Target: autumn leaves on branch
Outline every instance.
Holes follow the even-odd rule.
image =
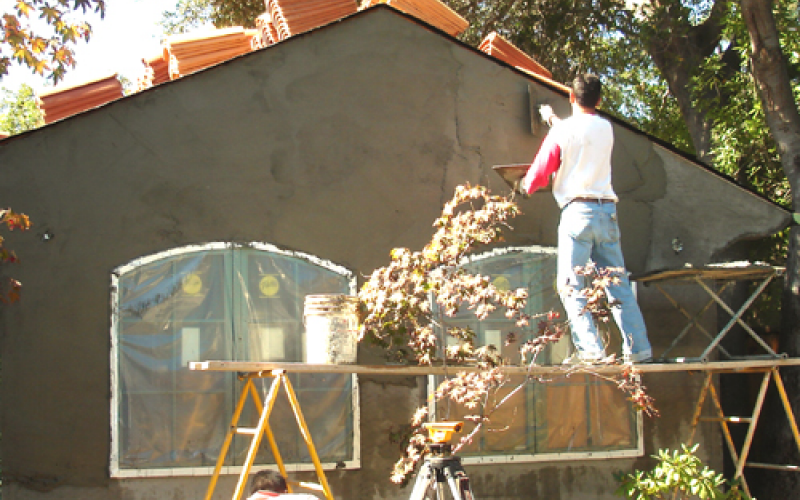
[[[28,217],[25,214],[17,213],[10,209],[0,209],[0,223],[6,225],[10,231],[17,229],[24,231],[29,229],[31,224]],[[12,303],[20,299],[21,286],[20,282],[12,278],[8,278],[6,282],[0,287],[0,300],[4,303]],[[13,251],[6,248],[4,238],[0,235],[0,262],[4,263],[14,263],[18,260],[16,255]]]
[[[105,0],[14,0],[14,7],[7,12],[0,13],[0,72],[0,77],[8,73],[8,69],[13,61],[30,68],[34,74],[45,75],[55,83],[63,78],[68,68],[75,67],[74,46],[80,40],[88,41],[91,33],[91,26],[86,22],[71,22],[69,19],[71,12],[80,10],[84,13],[93,11],[103,16],[105,12]],[[32,27],[31,20],[44,20],[44,28]]]
[[[495,286],[489,276],[469,273],[465,267],[468,256],[480,248],[503,240],[503,230],[511,229],[510,220],[521,212],[512,198],[491,195],[486,187],[466,185],[457,187],[453,199],[446,203],[439,218],[433,224],[436,230],[430,242],[419,252],[400,247],[391,251],[391,263],[374,271],[359,293],[361,320],[360,340],[366,340],[384,349],[389,361],[423,365],[448,364],[453,366],[455,375],[446,377],[435,390],[435,401],[449,400],[466,411],[464,419],[474,424],[453,451],[467,445],[480,429],[489,424],[499,407],[505,404],[528,383],[537,381],[529,375],[515,388],[501,368],[510,364],[535,366],[547,346],[560,340],[569,330],[557,312],[547,311],[532,315],[525,312],[528,289],[504,290]],[[469,310],[481,321],[499,309],[515,326],[514,331],[508,333],[503,346],[489,345],[477,346],[473,329],[446,323],[446,317],[453,317],[461,310]],[[399,483],[407,479],[426,452],[426,437],[421,425],[429,417],[426,406],[415,411],[409,430],[397,434],[403,436],[405,452],[395,466],[391,480]],[[614,277],[613,270],[599,270],[592,268],[587,295],[590,299],[590,312],[601,321],[608,317],[609,304],[603,290]],[[652,408],[652,402],[632,370],[617,377],[606,377],[631,396],[637,406]],[[513,344],[518,347],[519,361],[513,362],[502,354],[502,348]],[[479,367],[477,371],[457,370],[464,362]]]

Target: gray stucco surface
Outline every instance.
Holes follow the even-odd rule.
[[[363,276],[387,262],[392,247],[420,248],[432,234],[431,224],[457,184],[486,183],[497,193],[508,190],[490,166],[531,161],[544,135],[531,135],[528,99],[529,78],[387,8],[377,8],[216,67],[0,143],[2,204],[32,216],[34,230],[8,238],[23,262],[6,270],[25,284],[21,303],[2,309],[2,436],[3,496],[8,499],[182,499],[202,496],[209,478],[109,479],[110,425],[110,272],[136,258],[181,246],[215,241],[264,242],[327,259]],[[788,213],[617,123],[614,162],[625,254],[632,272],[712,262],[714,255],[740,238],[769,235],[786,224]],[[405,423],[422,397],[421,379],[361,379],[363,468],[328,475],[337,498],[405,499],[410,491],[389,484],[388,475],[398,449],[385,441],[388,427]],[[646,459],[477,466],[470,472],[478,498],[614,498],[613,471],[645,465]],[[692,414],[685,393],[697,384],[684,373],[648,381],[663,411],[659,419],[645,421],[646,453],[680,442]],[[510,245],[555,245],[558,212],[550,194],[543,191],[520,203],[523,212],[506,238]],[[664,302],[646,289],[639,297],[655,344],[668,344],[672,319]],[[568,100],[558,91],[537,83],[537,97],[551,102],[561,116],[568,113]],[[717,434],[705,430],[703,452],[718,465],[721,453]],[[224,478],[215,498],[229,496],[233,478]],[[674,253],[670,242],[677,237],[686,245],[684,253]],[[50,230],[55,238],[46,242],[36,236]]]

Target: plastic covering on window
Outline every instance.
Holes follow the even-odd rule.
[[[634,420],[630,404],[626,399],[625,394],[612,383],[598,380],[594,377],[586,376],[572,376],[568,383],[557,381],[542,386],[539,395],[544,401],[543,415],[544,413],[542,451],[559,452],[602,450],[629,448],[635,447],[634,437]]]
[[[188,371],[188,362],[203,360],[304,361],[303,301],[306,294],[350,292],[346,276],[295,257],[248,248],[229,248],[176,255],[140,266],[119,276],[117,324],[118,360],[119,468],[124,469],[192,467],[206,467],[215,465],[242,384],[232,374]],[[325,374],[291,374],[290,379],[311,432],[317,452],[323,462],[347,461],[353,458],[353,376]],[[287,463],[311,462],[286,396],[282,389],[269,420],[282,458]],[[251,440],[237,435],[225,465],[242,464]],[[252,405],[246,406],[239,426],[254,426],[258,416]],[[268,446],[263,446],[256,463],[275,463]],[[258,381],[263,399],[273,379],[267,378]]]
[[[516,455],[550,453],[563,453],[631,449],[637,446],[635,414],[625,396],[614,384],[591,377],[574,375],[541,383],[527,384],[492,414],[491,421],[460,453],[464,455]],[[564,313],[555,288],[556,253],[521,250],[495,253],[478,258],[466,266],[470,272],[487,276],[498,287],[513,289],[524,287],[530,292],[526,313],[533,315],[553,311]],[[505,339],[510,332],[520,333],[523,338],[535,335],[536,320],[524,330],[505,319],[501,311],[496,311],[484,321],[477,321],[473,312],[465,309],[460,311],[453,317],[444,317],[445,325],[469,326],[476,334],[476,345],[495,345],[513,363],[519,362],[518,343],[506,345]],[[538,360],[537,364],[558,364],[572,352],[570,339],[566,338],[549,347]],[[440,420],[463,420],[471,413],[445,400],[435,405],[436,418]],[[489,406],[503,398],[523,382],[524,377],[509,377],[505,385],[490,395]],[[475,426],[467,421],[462,435],[467,435]],[[435,385],[442,380],[437,377],[431,377]],[[448,337],[447,343],[457,341]]]

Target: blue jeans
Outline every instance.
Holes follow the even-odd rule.
[[[587,301],[581,292],[584,287],[584,277],[575,273],[575,266],[585,266],[590,259],[600,268],[615,267],[624,268],[624,260],[621,248],[615,203],[605,203],[573,201],[563,208],[558,230],[558,250],[557,281],[559,293],[570,323],[573,342],[581,358],[593,360],[605,357],[605,349],[598,334],[597,326],[590,313],[584,310]],[[644,321],[626,273],[622,272],[619,284],[607,287],[606,292],[610,302],[619,302],[612,309],[612,314],[622,334],[623,354],[638,361],[652,356],[652,350],[647,335]]]

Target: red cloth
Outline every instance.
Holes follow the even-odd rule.
[[[523,181],[523,187],[526,193],[530,194],[541,188],[546,187],[550,178],[559,168],[561,164],[561,149],[557,142],[552,138],[552,134],[548,134],[542,144],[536,156]]]

